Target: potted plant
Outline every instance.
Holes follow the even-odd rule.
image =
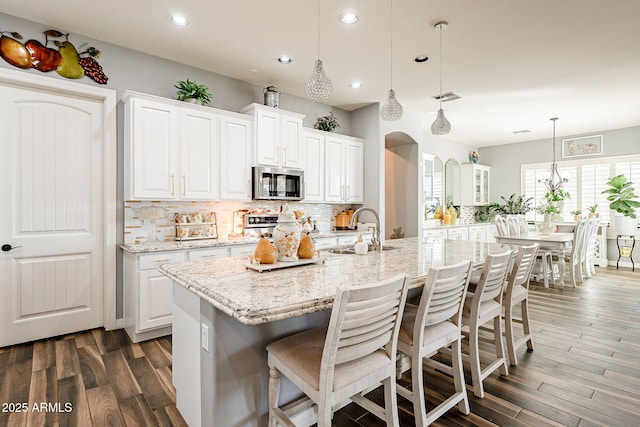
[[[174,86],[177,90],[177,99],[181,101],[188,101],[193,100],[192,102],[204,105],[208,104],[211,100],[212,96],[209,92],[207,86],[188,80],[177,81]]]
[[[545,194],[545,199],[547,203],[552,204],[558,208],[558,211],[551,216],[554,221],[562,221],[563,219],[561,215],[565,199],[570,199],[571,197],[568,192],[560,189],[554,191],[550,191]]]
[[[340,126],[336,118],[331,111],[328,115],[318,118],[314,126],[314,128],[319,130],[331,132]]]
[[[571,213],[573,215],[574,219],[575,222],[579,222],[582,218],[582,211],[580,210],[572,210]]]
[[[640,207],[640,202],[636,200],[638,197],[634,192],[633,183],[627,180],[624,175],[617,175],[609,180],[606,184],[610,187],[602,192],[602,194],[608,194],[607,200],[610,202],[610,208],[620,214],[614,217],[614,230],[617,235],[634,236],[637,230],[637,223],[636,208]]]
[[[522,195],[518,196],[514,193],[507,199],[503,196],[500,197],[506,202],[500,206],[500,211],[505,214],[510,215],[521,215],[525,214],[533,209],[531,204],[533,197],[526,198],[526,196]]]
[[[597,218],[599,217],[599,213],[597,211],[598,204],[596,204],[591,206],[587,209],[589,210],[588,217],[591,218]]]

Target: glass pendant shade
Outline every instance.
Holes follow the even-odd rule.
[[[325,73],[323,67],[322,60],[318,59],[315,64],[314,69],[312,74],[305,84],[305,90],[310,99],[319,100],[327,99],[332,94],[332,83]]]
[[[395,92],[392,88],[390,91],[389,89],[389,94],[388,98],[382,108],[381,113],[381,119],[389,121],[399,120],[402,116],[403,112],[403,108],[397,100],[395,96]]]
[[[431,127],[432,134],[437,135],[445,135],[449,133],[451,129],[451,125],[449,121],[445,118],[444,112],[442,108],[440,108],[437,115],[436,119],[433,123]]]

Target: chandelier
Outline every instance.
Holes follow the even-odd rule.
[[[383,120],[392,121],[399,120],[402,116],[403,112],[403,108],[396,98],[395,91],[391,88],[388,97],[381,110],[381,117]],[[393,0],[391,0],[390,3],[390,75],[391,87],[393,84]]]
[[[318,0],[317,3],[318,7],[317,24],[317,38],[318,58],[315,63],[313,71],[310,77],[305,84],[305,90],[309,98],[316,100],[323,100],[329,98],[332,92],[332,85],[331,81],[325,73],[322,61],[319,59],[320,55],[320,1]]]
[[[543,179],[537,180],[544,184],[550,193],[554,193],[562,189],[563,185],[568,181],[568,178],[561,176],[558,170],[557,164],[555,159],[556,147],[555,124],[557,117],[549,119],[553,122],[553,162],[551,166],[550,174]]]
[[[445,118],[444,112],[442,108],[442,30],[448,27],[448,23],[445,21],[441,21],[435,24],[434,28],[439,31],[440,35],[440,83],[439,108],[436,119],[433,123],[431,127],[432,134],[437,135],[445,135],[449,133],[451,129],[451,125],[449,121]]]

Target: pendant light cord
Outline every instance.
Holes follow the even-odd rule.
[[[390,0],[390,84],[392,90],[393,88],[393,0]]]
[[[317,0],[317,48],[318,60],[320,57],[320,0]]]
[[[442,45],[443,47],[442,40],[442,28],[443,30],[442,23],[439,27],[440,37],[440,66],[440,77],[439,79],[440,83],[439,104],[441,110],[442,100],[442,50]]]

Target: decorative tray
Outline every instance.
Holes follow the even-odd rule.
[[[245,263],[245,267],[252,270],[260,272],[269,271],[291,267],[301,266],[306,265],[318,263],[324,263],[327,258],[328,258],[326,254],[322,254],[319,256],[317,255],[310,259],[300,259],[296,261],[283,262],[277,261],[271,264],[255,264],[248,261]]]

